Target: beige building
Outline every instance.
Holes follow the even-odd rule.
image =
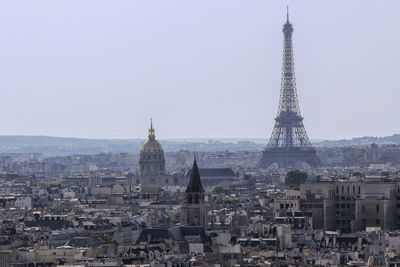
[[[298,190],[286,190],[285,193],[285,197],[283,198],[276,199],[274,203],[274,209],[277,214],[278,210],[279,212],[284,211],[295,211],[300,210],[300,191]]]

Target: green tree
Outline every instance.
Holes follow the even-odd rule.
[[[74,213],[78,215],[81,214],[85,213],[85,211],[81,208],[77,207],[74,207],[73,210]]]
[[[308,174],[305,172],[298,170],[291,170],[287,172],[287,173],[284,180],[285,185],[298,188],[300,185],[301,184],[306,182],[308,177]]]
[[[212,188],[212,193],[217,194],[230,194],[230,190],[226,189],[219,185],[216,186]]]

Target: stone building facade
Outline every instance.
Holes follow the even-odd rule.
[[[364,180],[354,181],[315,182],[302,184],[300,188],[300,209],[304,211],[310,211],[319,216],[313,216],[313,226],[319,226],[314,228],[322,228],[321,225],[326,230],[335,230],[339,229],[343,232],[348,232],[363,231],[367,227],[381,227],[382,229],[391,230],[400,229],[400,182],[394,181],[368,181]]]

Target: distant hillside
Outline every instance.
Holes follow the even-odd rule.
[[[381,137],[362,137],[349,139],[333,140],[329,140],[318,142],[314,142],[313,145],[317,147],[335,147],[354,146],[358,146],[369,145],[373,143],[378,144],[400,144],[400,134],[395,134],[391,136]]]
[[[99,139],[71,138],[58,137],[40,136],[0,136],[0,153],[41,153],[47,155],[58,155],[81,154],[96,154],[104,152],[121,152],[138,153],[144,140],[136,139],[127,140]]]
[[[41,153],[48,156],[79,154],[119,153],[125,153],[138,154],[145,139],[96,139],[74,138],[59,137],[39,136],[0,136],[0,153]],[[165,152],[173,152],[182,150],[210,152],[223,151],[248,151],[263,150],[267,143],[267,139],[245,138],[221,138],[217,139],[187,139],[159,140],[163,147]],[[384,137],[364,137],[345,140],[330,140],[322,141],[312,140],[313,145],[317,147],[335,147],[368,145],[373,143],[380,144],[400,144],[400,133],[395,135]]]
[[[96,139],[74,138],[39,136],[0,136],[0,153],[41,153],[48,156],[62,155],[81,154],[117,153],[121,153],[125,152],[134,154],[138,154],[145,139]],[[229,139],[222,141],[224,139],[206,139],[202,140],[198,139],[178,139],[176,140],[159,140],[163,147],[165,152],[172,152],[182,150],[211,152],[214,151],[232,151],[255,150],[260,150],[264,147],[264,143],[257,143],[252,139]]]

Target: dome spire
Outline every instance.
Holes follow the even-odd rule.
[[[153,128],[152,121],[152,117],[151,119],[151,123],[149,131],[149,135],[148,136],[149,140],[155,140],[155,129]]]

